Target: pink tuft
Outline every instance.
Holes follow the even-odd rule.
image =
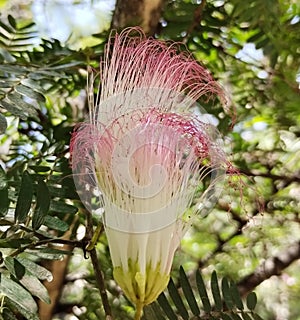
[[[138,28],[127,28],[120,34],[111,35],[105,51],[105,58],[100,75],[101,79],[101,93],[98,98],[97,106],[111,97],[138,89],[149,89],[158,88],[162,90],[170,90],[177,93],[175,94],[188,96],[191,100],[196,101],[200,98],[207,101],[218,96],[225,108],[226,101],[224,93],[222,89],[206,68],[193,59],[192,55],[186,52],[179,53],[179,43],[170,43],[146,37],[142,30]],[[166,111],[178,112],[178,107],[169,103],[162,107]],[[115,107],[103,112],[118,113],[118,104]],[[95,118],[98,110],[94,110],[94,116]],[[191,106],[187,105],[186,110]]]

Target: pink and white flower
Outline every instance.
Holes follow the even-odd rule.
[[[90,118],[88,122],[80,125],[73,134],[71,143],[72,165],[76,184],[84,202],[88,201],[90,210],[96,194],[100,196],[100,202],[95,204],[103,210],[103,219],[114,269],[114,277],[129,299],[136,304],[137,310],[136,320],[140,318],[142,307],[154,301],[167,285],[174,255],[185,232],[199,212],[204,213],[216,200],[228,164],[218,132],[212,124],[205,122],[199,114],[203,109],[195,102],[200,99],[210,100],[218,96],[222,103],[224,98],[221,88],[213,79],[209,72],[187,53],[178,53],[178,45],[152,39],[147,39],[139,29],[133,28],[110,37],[100,74],[101,82],[96,105],[90,99]],[[197,113],[193,112],[196,107]]]

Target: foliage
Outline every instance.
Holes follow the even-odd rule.
[[[210,299],[203,279],[198,269],[196,272],[196,283],[197,291],[193,286],[181,266],[179,274],[180,285],[182,289],[182,293],[177,289],[173,280],[171,279],[168,286],[169,300],[163,292],[156,302],[145,308],[144,320],[159,319],[165,319],[164,312],[169,320],[175,320],[179,318],[171,304],[176,307],[177,312],[183,320],[194,319],[222,319],[226,320],[233,319],[241,319],[248,320],[253,319],[257,320],[261,318],[254,312],[257,302],[257,298],[254,292],[249,293],[246,300],[247,307],[244,306],[236,285],[225,277],[221,280],[221,289],[215,270],[212,274],[210,283],[212,298]],[[185,299],[181,298],[184,294]],[[172,304],[168,301],[172,300]],[[200,299],[201,304],[198,303]]]
[[[297,247],[299,240],[300,141],[299,88],[300,56],[299,52],[300,32],[300,6],[295,2],[284,0],[250,1],[201,1],[178,0],[166,2],[157,37],[184,42],[198,60],[205,64],[222,84],[236,110],[236,125],[231,133],[227,132],[229,118],[217,104],[204,106],[217,118],[219,130],[226,135],[232,154],[232,159],[243,175],[244,190],[242,196],[238,190],[226,190],[220,198],[214,211],[207,217],[197,221],[182,242],[182,248],[175,258],[172,277],[167,290],[155,304],[145,308],[145,319],[177,319],[179,315],[184,319],[259,319],[258,313],[263,319],[286,318],[293,320],[300,318],[297,311],[300,288],[298,254],[287,254],[290,247]],[[86,97],[84,93],[87,63],[97,68],[108,32],[96,35],[100,43],[94,47],[77,50],[71,49],[55,40],[37,40],[35,24],[15,20],[10,16],[0,21],[0,134],[0,191],[1,305],[0,314],[3,319],[16,319],[22,316],[28,319],[38,319],[39,299],[48,303],[49,296],[45,286],[52,278],[51,269],[45,267],[46,263],[69,257],[69,266],[61,299],[57,304],[57,318],[74,313],[78,319],[104,319],[91,262],[83,258],[89,254],[85,250],[90,235],[77,236],[89,218],[97,225],[97,217],[88,217],[76,193],[69,164],[69,141],[74,125],[84,118],[86,111]],[[107,287],[109,302],[116,319],[132,319],[134,311],[113,280],[110,260],[105,234],[101,233],[97,251]],[[267,267],[257,277],[258,266]],[[255,288],[259,299],[256,306],[256,295],[250,293]],[[270,268],[266,261],[273,263],[274,268]],[[260,197],[265,209],[261,209]],[[217,281],[216,274],[223,280]],[[243,300],[247,293],[246,305]]]

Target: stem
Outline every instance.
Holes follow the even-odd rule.
[[[102,272],[99,260],[98,259],[96,250],[95,246],[91,246],[90,250],[89,250],[92,263],[95,275],[96,284],[97,284],[102,302],[105,313],[106,319],[109,320],[113,320],[112,312],[109,303],[106,291],[105,281]],[[91,213],[87,210],[85,210],[86,218],[87,216],[86,231],[86,235],[89,240],[93,239],[95,242],[95,239],[93,235],[93,224],[92,217]],[[98,238],[101,233],[97,227],[97,233],[96,231]]]
[[[140,303],[137,303],[136,307],[136,311],[135,315],[134,320],[140,320],[143,312],[143,303],[139,302]]]
[[[99,261],[97,255],[96,249],[94,248],[90,251],[90,255],[93,266],[94,269],[96,282],[99,289],[100,294],[105,313],[107,319],[113,319],[112,314],[107,295],[106,291],[104,278],[102,274],[102,272]]]

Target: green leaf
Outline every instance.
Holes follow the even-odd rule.
[[[233,300],[232,299],[229,284],[228,280],[225,276],[222,280],[221,284],[222,288],[222,292],[224,300],[228,309],[231,310],[234,308]]]
[[[178,319],[172,308],[169,303],[164,293],[161,293],[158,298],[157,300],[159,304],[167,316],[169,320],[178,320]]]
[[[29,310],[25,308],[21,305],[16,303],[8,298],[7,297],[6,302],[7,306],[11,309],[13,310],[17,309],[16,311],[19,313],[28,320],[40,320],[40,318],[38,316],[37,312],[33,311],[34,310]],[[18,320],[20,318],[19,316]]]
[[[1,77],[0,75],[0,87],[2,91],[3,95],[5,90],[2,89],[10,89],[16,85],[19,81],[19,79],[13,79],[5,77]]]
[[[42,225],[47,214],[49,210],[50,204],[50,196],[48,188],[46,184],[43,180],[40,180],[38,184],[37,191],[37,195],[36,206],[32,219],[32,226],[34,230],[35,230],[39,229],[41,225]]]
[[[52,78],[50,79],[56,78],[61,79],[65,78],[65,79],[69,78],[69,77],[61,73],[53,71],[50,70],[52,69],[43,69],[45,70],[40,69],[38,70],[36,70],[33,74],[33,71],[30,75],[30,77],[35,78],[35,76],[42,76],[46,78],[47,77]]]
[[[32,200],[33,194],[33,184],[30,175],[27,171],[24,171],[21,182],[20,189],[16,206],[15,213],[15,221],[22,223],[26,220],[27,216],[28,213],[31,207]]]
[[[251,318],[247,313],[243,312],[242,311],[241,315],[243,319],[244,320],[253,320]]]
[[[77,61],[73,61],[73,62],[63,64],[55,66],[51,66],[51,70],[62,70],[60,69],[67,70],[69,68],[80,65],[82,65],[82,62]]]
[[[31,312],[37,312],[37,306],[35,302],[30,293],[26,290],[20,285],[14,281],[12,280],[2,273],[0,275],[0,294],[6,296],[12,300],[14,304],[19,305],[26,310],[30,311]]]
[[[189,318],[188,312],[180,296],[172,278],[171,278],[168,285],[168,289],[170,296],[172,299],[178,311],[184,320]]]
[[[33,241],[30,239],[11,239],[3,238],[5,239],[0,239],[0,248],[6,248],[17,249],[21,247],[23,245],[29,244]]]
[[[27,116],[28,115],[25,115],[22,109],[17,105],[13,103],[6,98],[2,100],[0,100],[0,106],[5,109],[12,114],[19,117],[23,120],[26,120]]]
[[[39,83],[39,82],[36,81],[29,78],[26,78],[21,80],[21,84],[22,84],[27,87],[34,89],[34,91],[36,91],[42,94],[42,95],[46,93],[45,89],[43,89]]]
[[[211,305],[208,296],[207,292],[203,279],[199,270],[197,270],[196,275],[196,282],[199,293],[203,306],[203,308],[206,313],[210,313],[211,311]]]
[[[20,26],[18,29],[18,30],[20,33],[23,29],[24,31],[25,32],[27,31],[25,30],[31,29],[31,31],[33,26],[34,28],[35,24],[34,22],[29,22],[23,26]]]
[[[7,186],[7,181],[6,174],[4,170],[0,164],[0,190],[5,189]]]
[[[1,27],[9,33],[9,34],[14,33],[14,30],[12,28],[5,24],[1,21],[0,22],[0,27]],[[2,32],[1,35],[2,37]]]
[[[247,306],[249,310],[254,310],[256,306],[257,302],[257,297],[255,293],[254,292],[250,292],[247,296],[246,301]]]
[[[23,74],[28,72],[28,69],[22,66],[14,64],[0,64],[0,71],[3,71],[5,73],[10,73],[16,75],[23,75]]]
[[[227,314],[223,313],[221,314],[222,320],[232,320],[232,318]]]
[[[69,229],[69,225],[64,221],[56,217],[54,217],[47,215],[44,220],[43,224],[49,228],[52,229],[59,231],[65,232],[66,231]]]
[[[45,97],[40,93],[35,91],[28,87],[24,85],[21,84],[17,86],[16,85],[15,89],[17,92],[26,97],[28,97],[35,100],[43,102],[45,101]]]
[[[0,316],[0,320],[18,320],[17,318],[10,309],[6,307],[1,310]],[[6,302],[9,300],[7,297]]]
[[[75,206],[68,204],[62,201],[51,201],[50,207],[50,211],[62,213],[69,214],[75,214],[78,210]]]
[[[63,259],[64,255],[71,255],[72,253],[72,252],[64,250],[61,250],[53,248],[36,248],[38,249],[30,250],[25,251],[31,254],[35,257],[40,257],[41,259],[52,260],[59,260]]]
[[[211,280],[211,288],[215,304],[216,309],[219,311],[223,310],[222,309],[222,302],[221,295],[219,287],[217,275],[215,271],[212,273]]]
[[[1,114],[0,115],[0,134],[2,134],[6,131],[7,127],[7,122],[5,117]]]
[[[36,165],[32,165],[28,167],[38,173],[43,173],[48,172],[52,169],[48,166]]]
[[[7,95],[7,97],[8,101],[13,104],[18,106],[18,108],[22,110],[22,112],[23,116],[28,117],[30,116],[35,118],[37,117],[37,113],[33,105],[29,104],[30,103],[25,102],[24,97],[15,91],[12,92]]]
[[[0,200],[1,198],[0,205],[0,217],[2,217],[6,215],[8,211],[9,206],[8,189],[9,188],[5,188],[5,189],[0,190]]]
[[[252,316],[254,320],[265,320],[263,319],[257,314],[253,313]]]
[[[50,303],[50,300],[47,289],[45,288],[35,275],[34,275],[22,264],[16,259],[9,256],[5,258],[4,263],[7,268],[14,277],[33,295],[39,298],[46,303]]]
[[[25,273],[25,267],[18,262],[15,258],[8,256],[7,256],[4,261],[4,263],[9,272],[18,280],[22,279],[24,277]]]
[[[16,22],[14,18],[9,14],[8,17],[8,21],[11,26],[15,29],[16,29]]]
[[[180,283],[185,296],[188,303],[191,309],[192,313],[196,316],[200,314],[200,310],[197,303],[191,286],[186,275],[182,266],[181,265],[179,273],[180,275]]]
[[[236,320],[242,320],[240,316],[238,314],[234,313],[231,314],[231,319]]]
[[[230,286],[230,290],[233,301],[235,305],[238,309],[242,311],[244,308],[242,300],[236,284],[232,281],[231,280]]]
[[[145,306],[143,310],[144,316],[143,314],[142,320],[154,320],[152,319],[159,320],[165,320],[164,315],[163,317],[162,312],[159,306],[156,302],[154,302],[149,305]]]
[[[45,268],[39,265],[33,261],[23,257],[19,257],[17,258],[16,258],[20,263],[26,267],[26,269],[30,270],[31,273],[35,275],[38,279],[43,280],[52,281],[53,278],[52,273]]]

